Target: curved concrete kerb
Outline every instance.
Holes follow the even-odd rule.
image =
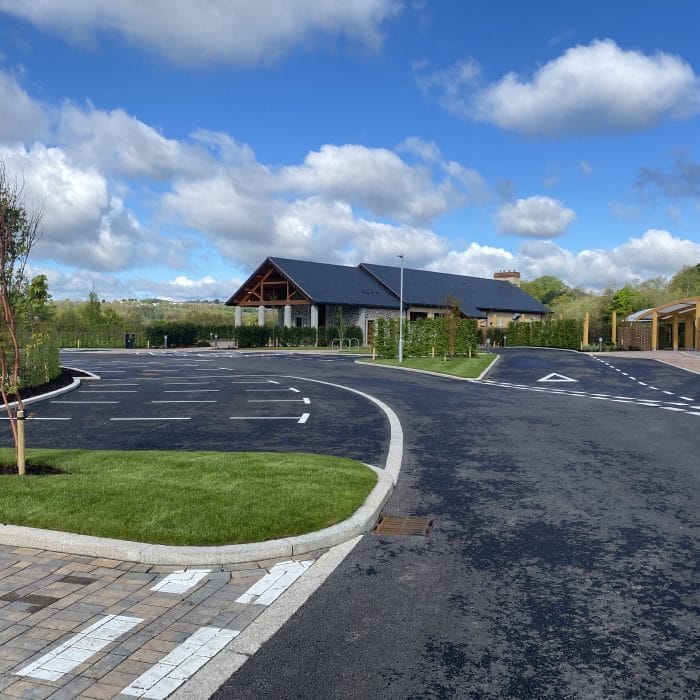
[[[196,565],[236,563],[299,555],[307,552],[340,544],[367,532],[374,524],[384,504],[388,499],[397,480],[401,465],[403,449],[403,431],[397,416],[389,406],[368,394],[343,385],[313,379],[286,376],[286,378],[323,384],[358,394],[379,407],[388,418],[390,427],[389,449],[384,469],[374,469],[379,480],[361,507],[347,520],[319,531],[293,537],[257,543],[216,547],[182,547],[133,542],[10,525],[0,525],[0,544],[35,548],[59,552],[152,564],[175,565]]]

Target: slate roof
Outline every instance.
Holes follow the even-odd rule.
[[[404,287],[403,292],[405,303],[412,306],[424,306],[435,307],[444,306],[447,296],[460,299],[462,312],[467,316],[475,318],[485,318],[485,312],[493,310],[544,314],[549,312],[548,308],[516,286],[506,281],[405,268],[404,273]],[[360,268],[365,270],[386,287],[398,296],[400,292],[400,268],[362,263]]]
[[[349,305],[398,309],[399,299],[358,267],[354,267],[270,257],[269,261],[316,303]]]
[[[400,292],[400,268],[382,265],[364,264],[354,267],[273,257],[269,257],[242,287],[226,303],[231,304],[235,297],[266,264],[270,263],[307,295],[313,303],[347,305],[379,308],[398,309]],[[506,281],[480,278],[405,268],[404,273],[404,302],[406,306],[443,307],[448,296],[460,299],[462,313],[471,318],[485,318],[488,310],[546,314],[549,309],[517,287]]]

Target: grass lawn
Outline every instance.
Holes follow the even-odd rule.
[[[480,354],[474,358],[456,357],[446,361],[442,358],[405,358],[402,364],[395,359],[361,360],[369,363],[423,370],[466,378],[475,378],[495,360],[496,354]]]
[[[0,522],[120,539],[170,545],[219,545],[256,542],[315,531],[348,518],[361,505],[377,481],[375,472],[350,459],[297,453],[242,453],[141,451],[101,451],[29,449],[27,453],[28,475],[0,473]],[[12,448],[1,448],[0,465],[15,465]],[[51,468],[59,473],[30,474],[31,465]]]

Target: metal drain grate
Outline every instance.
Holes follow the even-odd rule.
[[[382,515],[374,529],[374,532],[389,535],[401,535],[426,536],[433,523],[433,519],[427,518],[404,516],[386,516]]]

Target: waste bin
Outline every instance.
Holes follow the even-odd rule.
[[[135,347],[135,334],[133,333],[126,333],[125,336],[125,348],[128,349],[134,349]]]

